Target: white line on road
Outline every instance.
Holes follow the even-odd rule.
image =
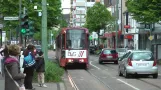
[[[136,90],[141,90],[137,88],[130,84],[129,84],[126,82],[120,79],[116,79],[119,81],[131,87]]]
[[[91,65],[96,68],[100,70],[100,68],[92,64],[92,61],[90,61],[90,65]]]
[[[68,73],[68,77],[69,81],[74,89],[75,90],[79,90],[77,86],[74,81]]]

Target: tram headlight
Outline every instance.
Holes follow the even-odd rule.
[[[81,59],[78,61],[83,62],[84,62],[84,59]]]
[[[71,63],[74,61],[72,59],[68,59],[68,62]]]

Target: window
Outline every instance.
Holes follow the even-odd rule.
[[[87,45],[85,41],[86,41],[86,35],[84,30],[68,30],[67,33],[67,37],[66,35],[67,41],[67,48],[74,49],[81,49],[86,48]]]
[[[134,54],[133,52],[132,59],[132,60],[136,60],[134,61],[141,60],[154,60],[154,58],[152,54],[153,53],[147,52],[135,52]]]
[[[104,50],[103,53],[106,54],[116,54],[117,53],[116,50]]]

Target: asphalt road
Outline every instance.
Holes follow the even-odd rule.
[[[149,76],[150,77],[140,76],[135,76],[131,78],[127,79],[126,79],[123,77],[118,76],[118,65],[116,64],[111,63],[101,64],[98,63],[98,57],[96,56],[90,56],[90,66],[88,70],[85,70],[81,68],[77,67],[68,68],[66,71],[66,73],[63,78],[64,80],[64,82],[67,88],[67,90],[161,90],[161,66],[159,66],[159,76],[157,79],[153,79],[153,78]]]

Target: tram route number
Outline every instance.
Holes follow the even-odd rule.
[[[72,58],[70,57],[77,58],[84,58],[86,55],[86,51],[84,50],[80,50],[82,51],[78,50],[80,51],[73,50],[75,51],[68,51],[67,53],[67,57]]]

